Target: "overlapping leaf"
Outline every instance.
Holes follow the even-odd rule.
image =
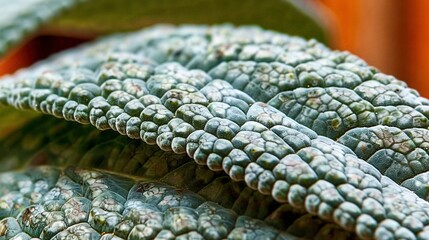
[[[0,16],[0,55],[2,55],[12,46],[16,44],[29,34],[37,30],[40,25],[46,22],[63,10],[73,5],[82,0],[21,0],[10,1],[6,0],[1,0],[0,5],[3,13]]]

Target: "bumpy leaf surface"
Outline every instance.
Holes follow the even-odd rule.
[[[73,129],[54,133],[52,139],[33,148],[43,151],[63,141],[77,149],[72,163],[68,162],[74,156],[52,161],[51,166],[84,165],[144,177],[158,178],[154,165],[164,166],[167,183],[174,185],[173,179],[187,179],[176,172],[193,173],[197,181],[189,184],[191,191],[232,210],[242,218],[251,217],[248,230],[239,230],[240,236],[252,237],[262,233],[266,237],[294,237],[327,238],[330,233],[347,239],[350,232],[361,238],[396,239],[426,239],[429,235],[429,203],[425,201],[427,178],[427,108],[429,101],[397,79],[383,74],[351,54],[331,50],[316,42],[250,27],[217,26],[213,27],[197,26],[172,27],[161,26],[130,34],[113,36],[60,54],[0,81],[0,103],[22,109],[30,109],[83,124],[89,124],[100,130],[109,130],[112,137],[93,137],[101,140],[86,149],[78,149],[89,144],[73,144]],[[5,210],[5,218],[2,223],[30,236],[46,236],[59,238],[83,232],[106,233],[102,238],[130,238],[139,221],[119,214],[127,202],[124,191],[106,184],[111,193],[99,200],[118,208],[114,211],[103,208],[92,215],[100,216],[102,224],[88,218],[81,225],[62,223],[53,231],[49,224],[56,221],[45,222],[38,214],[52,215],[46,208],[58,205],[34,206],[35,215],[29,210]],[[195,204],[176,214],[161,211],[163,225],[155,233],[167,238],[186,233],[207,238],[198,228],[200,205]],[[202,191],[201,187],[217,181],[208,179],[225,179],[233,185],[240,183],[242,188],[258,196],[251,201],[243,199],[256,205],[270,202],[267,211],[259,212],[248,206],[229,204],[218,198],[219,186],[209,188],[216,191]],[[44,172],[73,179],[85,178],[78,173],[108,176],[102,178],[116,186],[117,179],[107,173],[90,170],[67,170],[63,173],[50,166]],[[212,238],[234,237],[240,221],[228,220],[229,227],[214,225],[210,234],[223,234]],[[11,187],[23,186],[13,176],[29,176],[28,184],[37,184],[38,172],[9,173]],[[97,188],[100,184],[96,181],[72,180],[89,188]],[[85,191],[83,198],[92,202],[91,212],[98,207],[91,198],[91,191]],[[34,166],[33,152],[30,148],[23,160]],[[186,219],[186,226],[170,225],[169,220]],[[10,190],[3,190],[12,196],[2,200],[24,199]],[[60,159],[63,154],[59,151],[44,159]],[[119,133],[124,142],[114,143],[114,132]],[[122,229],[123,235],[115,235],[116,228]],[[259,227],[251,221],[266,221]],[[188,205],[198,200],[185,198]],[[123,154],[115,155],[115,149],[123,150]],[[88,137],[95,130],[86,129]],[[72,187],[71,194],[81,194]],[[69,206],[58,204],[67,211]],[[116,143],[128,146],[117,148]]]

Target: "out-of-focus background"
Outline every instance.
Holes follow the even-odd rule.
[[[392,0],[316,0],[321,6],[325,7],[327,13],[331,19],[330,46],[336,49],[347,50],[359,56],[385,73],[391,74],[400,79],[406,81],[409,86],[418,90],[421,95],[429,98],[429,0],[414,0],[410,1]]]
[[[11,73],[53,53],[92,39],[100,35],[107,34],[118,29],[126,31],[159,23],[205,23],[209,24],[227,22],[238,24],[255,24],[270,29],[317,39],[327,44],[334,49],[345,50],[357,55],[382,71],[407,82],[409,86],[418,90],[422,96],[429,97],[429,88],[425,85],[429,78],[429,18],[426,14],[429,10],[429,0],[414,0],[410,1],[394,0],[250,0],[243,1],[225,0],[182,0],[178,1],[166,0],[91,0],[80,6],[77,10],[66,12],[48,24],[40,31],[21,44],[0,60],[0,75]],[[304,16],[288,9],[290,4],[304,11]],[[314,23],[319,25],[321,30],[313,26],[306,16],[313,17]],[[121,10],[124,4],[129,8]]]

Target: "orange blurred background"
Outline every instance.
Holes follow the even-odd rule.
[[[422,96],[429,97],[429,89],[426,84],[429,80],[429,17],[427,16],[429,9],[429,0],[414,0],[410,1],[394,0],[315,0],[324,5],[329,12],[331,17],[331,47],[337,49],[350,51],[385,73],[393,75],[399,79],[406,81],[409,86],[418,90]]]
[[[391,0],[307,0],[314,3],[327,19],[330,39],[330,46],[334,49],[346,50],[362,58],[385,73],[393,75],[407,82],[409,86],[418,90],[422,96],[429,97],[429,89],[426,85],[426,81],[429,81],[429,19],[426,15],[429,10],[429,0],[415,0],[411,1]],[[61,49],[76,45],[88,39],[84,39],[65,37],[44,36],[36,37],[5,57],[0,63],[0,75],[12,72],[19,68],[27,66],[35,61]],[[46,46],[51,46],[47,50]]]

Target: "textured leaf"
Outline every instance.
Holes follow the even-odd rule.
[[[72,152],[83,155],[98,147],[88,159],[79,163],[143,177],[154,173],[146,164],[158,158],[155,153],[163,151],[169,156],[180,156],[171,162],[182,162],[166,172],[165,181],[182,184],[185,178],[175,172],[184,173],[210,186],[210,178],[231,180],[259,196],[255,202],[259,207],[242,210],[243,203],[223,206],[232,209],[238,214],[250,215],[258,220],[271,216],[280,217],[264,221],[278,229],[262,233],[274,237],[278,230],[300,237],[308,236],[298,222],[323,222],[309,236],[327,237],[323,230],[344,237],[351,237],[327,224],[333,222],[344,230],[356,233],[359,238],[426,239],[429,228],[429,203],[410,191],[405,186],[423,196],[425,176],[416,176],[415,182],[403,181],[425,172],[425,155],[418,149],[425,145],[418,129],[425,130],[425,111],[428,101],[396,79],[379,72],[351,54],[333,51],[316,42],[250,27],[217,26],[213,27],[195,26],[174,27],[162,26],[131,34],[113,36],[79,48],[67,51],[0,81],[0,103],[22,109],[30,109],[83,124],[89,124],[101,130],[112,130],[124,136],[123,153],[115,155],[116,144],[102,136],[94,138],[108,143],[76,145],[90,148]],[[395,158],[372,157],[359,144],[373,145],[372,150],[383,149],[386,153],[404,151],[403,161],[410,160],[411,171],[398,172]],[[68,146],[75,130],[66,130],[62,136],[54,132],[47,144],[35,148],[44,151],[64,138]],[[135,160],[143,161],[133,167],[123,167],[125,159],[133,159],[139,146],[153,153]],[[211,201],[215,191],[201,191],[201,185],[191,180],[188,186]],[[296,214],[282,215],[268,207],[260,207],[267,201]],[[49,164],[60,166],[68,165],[68,161],[57,161],[63,154],[56,153]],[[381,119],[391,113],[399,119],[388,124]],[[35,236],[41,233],[42,225],[29,228]],[[112,225],[97,226],[98,231],[112,231]],[[81,141],[90,141],[92,129],[86,127],[87,135]],[[249,240],[257,234],[256,225],[252,225]],[[387,138],[389,132],[395,132],[395,138]],[[33,162],[29,153],[23,159]],[[388,129],[383,134],[377,135],[379,130]],[[368,138],[373,132],[377,137]],[[90,188],[98,184],[87,184]],[[373,90],[380,93],[371,95]]]
[[[291,235],[269,226],[262,221],[243,216],[237,216],[233,211],[223,208],[215,203],[206,201],[200,196],[186,190],[181,190],[162,183],[144,180],[137,180],[121,177],[98,171],[75,169],[68,169],[62,170],[50,167],[31,169],[24,172],[11,172],[0,175],[0,200],[2,204],[0,215],[3,219],[0,223],[1,229],[7,229],[0,233],[2,238],[19,237],[26,239],[33,237],[44,239],[61,239],[68,238],[91,239],[110,239],[114,236],[118,239],[141,239],[145,238],[192,239],[248,238],[295,239]]]
[[[28,166],[35,165],[66,166],[71,165],[89,168],[95,168],[143,176],[147,179],[158,179],[162,182],[177,187],[179,195],[189,191],[194,192],[210,201],[215,202],[239,215],[243,219],[252,218],[262,220],[267,224],[280,230],[284,236],[291,235],[302,237],[327,239],[335,236],[339,239],[349,238],[352,234],[344,231],[332,224],[299,210],[294,210],[289,204],[280,204],[270,197],[261,195],[247,187],[241,182],[234,182],[222,173],[214,173],[205,167],[196,165],[188,156],[164,152],[153,146],[147,145],[141,141],[131,140],[124,136],[119,136],[110,131],[101,132],[89,126],[83,126],[48,117],[33,120],[20,131],[14,132],[2,140],[3,146],[9,151],[0,150],[4,153],[0,158],[0,163],[4,166],[14,160]],[[41,189],[23,184],[18,180],[39,179],[50,179],[51,174],[57,176],[58,168],[45,168],[40,170],[32,169],[24,173],[6,173],[0,176],[0,183],[4,185],[0,191],[0,195],[6,193],[0,200],[3,205],[0,209],[1,217],[8,216],[1,224],[10,224],[11,218],[35,205],[43,205],[42,214],[48,214],[54,210],[46,208],[53,206],[61,209],[64,218],[71,206],[67,204],[72,198],[63,199],[55,205],[51,199],[59,193],[58,187],[68,189],[76,184],[71,182],[59,183],[50,183],[51,189]],[[68,193],[80,200],[88,196],[88,191],[73,187]],[[117,182],[117,177],[104,174],[104,178],[111,183],[107,189],[112,192],[124,192],[111,184]],[[25,192],[24,198],[30,198],[29,203],[25,200],[23,205],[22,197],[17,192]],[[56,129],[46,134],[46,126],[55,126]],[[91,227],[95,228],[98,233],[110,231],[105,229],[99,231],[92,222]],[[22,184],[27,190],[14,189]],[[131,220],[123,220],[117,225],[126,224]],[[51,230],[49,223],[41,228]],[[34,136],[41,136],[45,139],[33,139]],[[72,223],[66,222],[65,226],[72,227]],[[70,177],[74,169],[65,174]],[[30,145],[29,140],[38,142]],[[20,207],[13,210],[9,206]],[[133,219],[133,227],[138,223]],[[263,234],[261,231],[251,234]],[[91,171],[81,170],[86,174]],[[212,228],[222,228],[217,225]],[[82,210],[87,213],[90,209]],[[235,230],[236,234],[242,232]],[[38,185],[43,185],[39,180]],[[31,235],[31,231],[25,233]],[[196,198],[202,198],[192,195]]]

